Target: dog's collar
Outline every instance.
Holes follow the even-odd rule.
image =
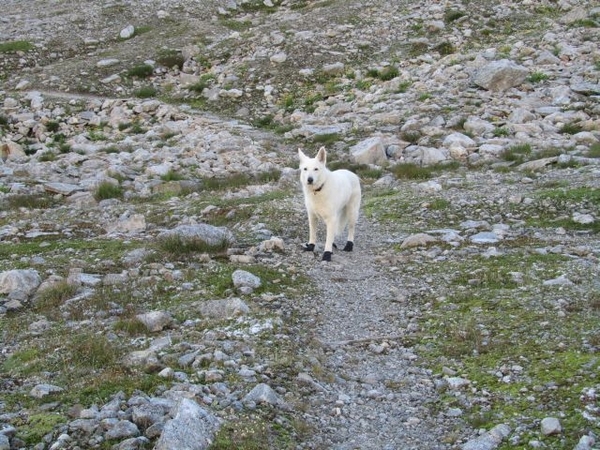
[[[318,188],[313,190],[313,195],[317,195],[316,194],[321,191],[324,186],[325,183],[324,183]]]

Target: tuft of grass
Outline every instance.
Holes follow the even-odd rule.
[[[104,181],[99,184],[94,193],[94,198],[98,201],[114,198],[119,199],[123,197],[123,190],[121,186],[112,183],[107,181]]]
[[[453,9],[449,9],[445,11],[444,16],[444,22],[447,23],[451,23],[465,16],[467,14],[464,12],[459,10]]]
[[[229,242],[225,239],[215,244],[209,243],[199,238],[181,237],[183,236],[173,234],[159,239],[157,242],[158,248],[162,251],[171,255],[188,255],[194,253],[198,253],[221,254],[225,253],[229,246]]]
[[[600,158],[600,143],[595,143],[590,146],[586,153],[586,156],[592,158]]]
[[[569,134],[571,135],[576,134],[582,131],[583,129],[581,125],[577,123],[568,123],[563,125],[559,131],[559,133],[564,134]]]
[[[55,133],[60,129],[60,123],[57,121],[51,120],[46,123],[46,127],[47,131]]]
[[[252,27],[252,22],[248,20],[223,19],[220,19],[220,23],[225,27],[231,30],[240,32],[248,30]]]
[[[171,169],[165,174],[160,177],[162,181],[168,182],[171,181],[180,181],[185,179],[186,178],[182,175],[176,172]]]
[[[162,49],[159,53],[156,59],[157,63],[168,68],[178,67],[181,70],[185,61],[184,57],[179,51],[170,49]]]
[[[313,142],[325,145],[326,146],[330,146],[341,139],[341,136],[337,133],[328,133],[326,134],[318,134],[313,136],[312,138]]]
[[[147,78],[151,76],[154,72],[154,68],[150,65],[146,64],[142,64],[133,67],[127,71],[127,77]]]
[[[418,142],[421,137],[421,133],[419,131],[415,130],[408,130],[401,133],[401,138],[405,141],[415,144]]]
[[[50,195],[46,194],[41,195],[27,194],[18,194],[7,197],[8,207],[10,209],[17,209],[21,208],[34,209],[46,209],[52,207],[56,203]]]
[[[501,156],[503,160],[520,164],[526,161],[529,156],[531,155],[532,151],[530,144],[519,144],[505,149]]]
[[[158,91],[157,90],[154,86],[150,85],[146,85],[135,91],[134,95],[139,98],[150,98],[155,97]]]
[[[51,162],[56,160],[57,159],[57,155],[53,152],[51,151],[47,151],[43,153],[42,153],[39,158],[38,161],[43,162]]]
[[[393,66],[386,66],[386,67],[379,69],[372,68],[367,71],[366,75],[372,78],[377,78],[383,81],[388,81],[393,79],[399,76],[399,71],[397,67]]]
[[[26,421],[26,425],[19,428],[18,436],[28,445],[33,446],[43,441],[44,436],[52,432],[57,426],[67,422],[68,421],[67,417],[55,412],[41,412],[27,415]]]
[[[438,52],[440,55],[445,56],[455,53],[456,53],[456,49],[454,45],[450,42],[446,41],[444,41],[434,47],[434,50]]]
[[[188,87],[188,90],[199,93],[202,93],[204,89],[210,87],[215,80],[215,74],[205,74],[201,75],[198,81],[194,84]]]
[[[390,169],[394,176],[399,179],[428,179],[432,177],[432,170],[429,168],[419,166],[413,163],[403,163],[392,166]]]
[[[550,77],[548,75],[540,71],[533,71],[527,78],[528,81],[532,83],[538,83],[546,80]]]
[[[496,127],[493,132],[493,136],[496,137],[504,137],[509,136],[510,133],[508,128],[506,127]]]
[[[31,50],[35,47],[29,41],[21,40],[11,41],[0,43],[0,53],[26,52]]]
[[[60,307],[65,303],[65,301],[73,297],[77,291],[77,286],[70,284],[66,281],[61,281],[43,290],[36,295],[35,302],[35,308],[36,312],[52,317],[56,317]]]

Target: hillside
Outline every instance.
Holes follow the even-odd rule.
[[[447,1],[282,0],[76,2],[7,0],[0,22],[0,417],[0,449],[362,449],[594,449],[599,446],[600,252],[600,3],[585,1]],[[313,155],[321,145],[328,149],[330,169],[349,168],[361,176],[363,200],[354,252],[334,252],[332,263],[321,262],[324,229],[315,253],[301,251],[309,228],[297,174],[297,148]]]

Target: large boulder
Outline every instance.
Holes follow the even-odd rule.
[[[475,84],[487,90],[494,91],[503,91],[518,86],[524,82],[529,72],[525,67],[518,65],[512,61],[505,59],[493,61],[480,69],[475,75],[474,80]]]

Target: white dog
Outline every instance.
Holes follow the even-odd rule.
[[[347,226],[348,230],[347,242],[343,250],[352,252],[356,222],[358,218],[361,199],[361,188],[359,178],[353,172],[344,169],[331,171],[326,168],[326,148],[321,147],[315,158],[308,157],[299,148],[298,152],[300,163],[300,178],[304,194],[309,223],[309,242],[302,247],[307,251],[314,251],[315,247],[317,230],[317,217],[321,218],[326,226],[326,239],[323,257],[323,261],[331,261],[335,236],[341,234]]]

